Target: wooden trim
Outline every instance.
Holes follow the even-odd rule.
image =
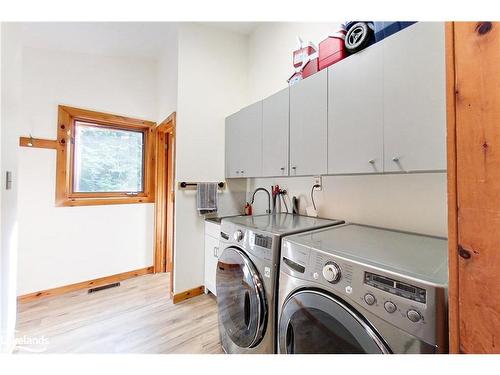
[[[57,140],[52,140],[36,138],[26,137],[20,137],[19,142],[19,146],[21,147],[36,148],[53,149],[57,149]]]
[[[460,352],[473,354],[490,353],[500,353],[500,296],[498,292],[500,268],[499,246],[500,242],[500,92],[500,76],[498,72],[498,62],[500,58],[500,22],[454,22],[454,49],[456,85],[455,96],[456,142],[456,171],[458,230],[458,254],[453,254],[454,259],[458,259],[458,271],[453,271],[458,280],[457,284],[449,287],[458,295],[453,302],[458,306],[459,330],[456,330]]]
[[[183,301],[200,295],[204,293],[204,286],[201,286],[182,292],[173,295],[173,303],[176,304]]]
[[[447,85],[446,93],[447,99],[446,103],[447,113],[447,170],[448,192],[448,248],[449,270],[449,291],[448,295],[449,321],[449,349],[450,353],[459,353],[459,317],[458,294],[459,288],[458,265],[458,232],[457,179],[457,161],[456,138],[456,85],[455,62],[454,39],[454,22],[446,22],[445,29],[446,71],[446,79]]]
[[[174,112],[165,120],[156,127],[156,183],[155,226],[155,250],[154,257],[155,273],[160,272],[169,272],[171,280],[170,285],[170,293],[173,294],[173,270],[174,226],[175,210],[174,206],[175,198],[175,144],[176,122],[176,113]],[[168,144],[168,150],[167,155],[165,152],[165,144]]]
[[[55,288],[40,291],[20,296],[18,296],[18,302],[23,303],[35,301],[43,298],[50,297],[89,288],[113,283],[148,274],[153,273],[153,266],[148,267],[126,272],[104,277],[77,283]]]
[[[58,205],[59,206],[69,207],[88,206],[106,205],[121,204],[133,204],[150,203],[154,203],[155,201],[153,197],[122,197],[100,198],[71,198]]]
[[[153,127],[157,124],[155,122],[139,119],[127,117],[119,115],[100,112],[66,106],[60,105],[58,109],[67,113],[70,117],[85,121],[96,122],[112,125],[120,125],[120,128],[124,127],[132,129],[143,128],[148,128]]]
[[[56,166],[56,206],[79,206],[116,204],[151,203],[155,200],[155,127],[154,122],[99,112],[64,106],[59,106],[58,121],[57,157]],[[145,145],[144,154],[144,191],[132,196],[125,193],[81,193],[73,192],[73,170],[72,166],[73,160],[72,134],[74,130],[75,121],[88,121],[102,126],[143,132]]]

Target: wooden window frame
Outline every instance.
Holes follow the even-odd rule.
[[[60,105],[58,109],[57,153],[56,170],[56,206],[78,206],[124,204],[141,203],[151,203],[155,201],[155,131],[156,123],[149,121],[71,107]],[[143,191],[133,195],[125,192],[98,192],[85,193],[73,191],[74,145],[73,139],[76,121],[95,124],[99,127],[121,130],[138,131],[142,132],[144,137],[143,168]]]

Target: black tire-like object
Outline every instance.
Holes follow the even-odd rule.
[[[366,47],[370,39],[372,31],[368,25],[364,22],[359,22],[350,27],[347,33],[345,39],[345,46],[349,53],[354,53],[360,51]]]

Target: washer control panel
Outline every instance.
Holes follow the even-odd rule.
[[[227,222],[222,221],[220,241],[223,243],[222,247],[231,246],[236,246],[261,259],[268,261],[277,261],[276,248],[279,243],[276,237],[271,234],[260,232]]]
[[[426,303],[426,290],[410,284],[392,279],[384,276],[369,272],[364,272],[364,280],[365,284],[370,285],[378,289],[380,289],[392,294],[396,295],[422,303]]]

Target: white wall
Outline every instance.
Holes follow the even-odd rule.
[[[361,176],[323,176],[324,190],[315,194],[321,216],[343,219],[350,221],[442,236],[447,236],[446,173],[430,173],[428,174]],[[295,37],[300,34],[304,40],[310,40],[317,44],[332,30],[339,24],[321,24],[271,23],[260,25],[249,37],[249,104],[265,97],[287,86],[286,79],[293,73],[292,52],[296,46]],[[313,182],[312,178],[261,179],[249,179],[248,190],[252,192],[255,187],[262,186],[269,189],[272,184],[284,185],[291,195],[300,196],[302,213],[305,213],[305,207],[311,205],[310,192]],[[258,198],[257,212],[264,212],[263,199]]]
[[[158,123],[159,123],[166,119],[172,112],[176,111],[177,105],[177,91],[178,69],[178,49],[177,32],[173,32],[171,38],[160,53],[158,60],[157,75],[157,91]]]
[[[428,174],[347,176],[323,176],[323,191],[316,191],[314,195],[318,213],[321,217],[342,219],[347,221],[439,236],[447,236],[446,205],[447,194],[445,173],[426,173]],[[313,182],[313,177],[292,177],[290,178],[272,178],[252,179],[248,181],[249,192],[260,186],[270,189],[270,185],[278,185],[288,191],[290,197],[295,196],[299,198],[299,210],[301,214],[306,214],[306,206],[312,206],[310,193]],[[264,213],[267,205],[263,196],[257,196],[254,208],[254,213]]]
[[[18,25],[2,23],[1,32],[2,47],[1,70],[2,79],[1,86],[1,177],[1,222],[0,273],[0,340],[0,352],[10,351],[12,347],[16,317],[17,234],[18,223],[17,216],[18,164],[18,153],[16,128],[21,124],[21,88],[19,84],[21,78],[22,52],[21,35]],[[12,189],[5,190],[5,171],[12,171],[13,181]]]
[[[263,23],[257,27],[255,31],[249,35],[249,67],[248,71],[249,83],[249,103],[255,102],[276,92],[283,88],[287,87],[287,80],[294,72],[294,68],[292,64],[292,52],[298,47],[297,37],[300,36],[304,42],[312,41],[316,46],[331,33],[336,31],[340,25],[340,22],[322,23],[305,23],[274,22],[270,23]]]
[[[179,31],[178,60],[178,72],[176,181],[224,181],[224,133],[225,117],[241,108],[247,101],[247,38],[242,35],[219,29],[206,25],[187,23],[181,25]],[[174,292],[177,293],[203,284],[204,254],[204,221],[196,212],[195,192],[178,190],[176,196],[176,210],[174,264]],[[245,183],[235,181],[229,184],[228,189],[220,197],[221,201],[220,214],[237,213],[243,203]]]
[[[19,152],[19,277],[18,294],[24,294],[150,266],[153,262],[153,204],[123,205],[76,207],[54,207],[56,153],[52,150],[22,148]],[[62,104],[156,121],[158,114],[157,100],[156,63],[151,60],[112,57],[24,48],[22,83],[23,123],[16,131],[16,136],[31,134],[35,137],[56,139],[57,105]]]

